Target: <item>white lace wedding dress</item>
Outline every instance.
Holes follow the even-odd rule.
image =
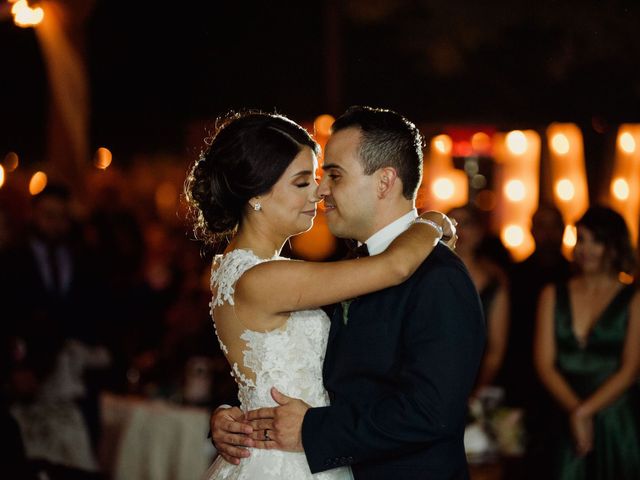
[[[245,377],[236,363],[232,367],[232,373],[238,385],[241,409],[245,411],[277,405],[270,395],[270,389],[274,386],[286,395],[304,400],[313,407],[326,406],[329,402],[322,380],[322,369],[330,323],[329,318],[321,309],[293,312],[282,328],[268,332],[245,331],[240,338],[246,342],[247,348],[243,353],[243,370],[253,372],[255,380]],[[304,453],[295,453],[270,450],[251,449],[251,457],[242,459],[239,466],[228,464],[220,455],[207,471],[204,478],[211,480],[226,479],[288,479],[297,480],[306,479],[346,480],[353,479],[350,468],[339,468],[312,475],[309,469]],[[238,249],[215,258],[211,281],[212,290],[217,291],[211,303],[211,309],[226,303],[232,305],[235,284],[244,272],[263,261],[249,250]],[[228,349],[218,336],[221,348],[226,355]],[[287,260],[281,256],[269,260]]]

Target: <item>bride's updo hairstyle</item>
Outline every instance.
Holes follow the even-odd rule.
[[[307,146],[318,155],[319,147],[305,129],[282,115],[251,111],[249,112],[228,114],[218,120],[216,132],[213,137],[205,139],[206,146],[190,170],[185,185],[185,194],[193,222],[196,237],[208,243],[212,243],[237,230],[251,198],[268,193],[301,150]]]

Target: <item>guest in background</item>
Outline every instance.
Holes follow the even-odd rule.
[[[456,251],[465,264],[480,295],[487,325],[487,342],[480,370],[472,396],[475,397],[485,387],[493,384],[502,363],[506,349],[509,326],[509,287],[507,274],[503,269],[484,248],[487,232],[487,225],[485,214],[470,205],[450,210],[448,216],[458,221],[458,241],[456,245]]]
[[[27,457],[86,471],[94,471],[98,469],[94,449],[99,433],[98,388],[88,376],[92,368],[105,368],[110,362],[109,352],[97,345],[101,309],[90,261],[74,231],[70,207],[70,192],[65,186],[52,183],[32,199],[32,217],[26,237],[6,254],[7,263],[3,267],[2,305],[6,307],[8,332],[15,346],[15,356],[11,374],[11,412],[20,426]]]
[[[562,254],[562,241],[565,225],[560,211],[551,204],[542,204],[533,215],[531,231],[535,242],[535,251],[523,261],[514,265],[510,279],[511,306],[510,311],[510,330],[506,355],[500,379],[505,388],[507,405],[525,410],[526,448],[524,460],[511,462],[507,469],[507,478],[534,479],[544,478],[550,467],[548,448],[549,441],[553,436],[555,426],[549,424],[547,419],[553,407],[553,402],[537,377],[533,363],[533,343],[537,300],[543,287],[547,284],[567,281],[570,276],[570,264]]]
[[[623,218],[610,208],[597,206],[589,209],[577,223],[577,242],[573,257],[579,274],[567,282],[546,286],[540,296],[535,342],[535,365],[542,381],[564,413],[565,423],[561,433],[555,435],[555,478],[566,480],[635,480],[640,479],[640,414],[637,409],[638,387],[637,379],[640,366],[640,294],[634,285],[621,283],[619,272],[632,273],[635,265],[628,229]]]

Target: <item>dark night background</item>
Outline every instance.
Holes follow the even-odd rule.
[[[598,145],[597,137],[623,121],[638,121],[640,109],[640,35],[640,2],[579,0],[533,2],[521,0],[476,2],[400,0],[315,1],[311,2],[119,2],[97,1],[87,23],[86,49],[91,88],[91,148],[106,145],[123,161],[138,152],[185,152],[189,129],[232,108],[261,108],[286,114],[298,121],[308,121],[323,113],[339,114],[348,104],[366,104],[396,109],[418,123],[493,124],[500,128],[533,128],[555,121],[574,121],[584,129],[587,158]],[[1,106],[0,151],[17,151],[24,162],[36,161],[43,156],[47,105],[46,74],[33,29],[17,28],[8,18],[0,24]]]

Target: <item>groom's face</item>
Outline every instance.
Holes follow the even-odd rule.
[[[333,134],[328,141],[325,150],[323,167],[324,174],[317,193],[324,198],[325,213],[330,231],[337,237],[346,238],[351,238],[364,242],[375,232],[374,225],[376,201],[376,175],[365,175],[359,156],[361,137],[361,130],[356,127],[350,127]]]

